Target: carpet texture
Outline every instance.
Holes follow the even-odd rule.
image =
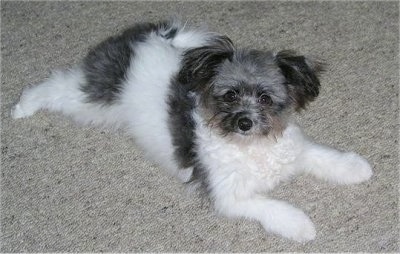
[[[281,252],[398,252],[399,162],[398,158],[399,6],[397,2],[109,2],[9,2],[1,1],[1,62],[2,66],[1,93],[1,252],[8,252]],[[10,119],[9,111],[24,86],[41,82],[53,69],[69,67],[80,61],[90,46],[138,21],[154,21],[177,14],[196,24],[206,22],[211,29],[227,35],[239,46],[276,50],[291,49],[325,59],[329,65],[323,77],[320,97],[297,117],[307,134],[317,141],[344,150],[355,151],[366,157],[374,168],[374,177],[364,184],[349,186],[336,186],[304,176],[283,184],[270,194],[274,197],[286,200],[303,210],[310,216],[317,228],[317,239],[304,245],[266,233],[258,223],[242,219],[232,220],[216,216],[208,201],[188,192],[182,184],[142,158],[132,139],[120,131],[116,132],[78,125],[60,115],[41,112],[30,118],[15,121]]]

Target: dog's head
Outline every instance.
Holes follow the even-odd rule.
[[[229,38],[221,36],[216,38],[210,45],[189,50],[184,55],[183,66],[178,76],[179,81],[190,88],[199,98],[199,105],[202,116],[213,128],[217,127],[222,135],[238,134],[242,136],[266,135],[280,133],[285,126],[288,113],[303,108],[318,95],[320,84],[317,76],[322,70],[322,64],[305,57],[298,55],[291,51],[281,51],[277,53],[254,50],[236,50]]]

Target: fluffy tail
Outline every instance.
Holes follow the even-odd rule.
[[[164,38],[170,41],[171,45],[177,48],[186,49],[194,48],[204,46],[208,44],[215,37],[219,36],[219,34],[212,32],[208,31],[206,27],[194,27],[188,24],[188,20],[183,24],[178,18],[173,18],[168,21],[159,23],[158,26],[158,34]]]

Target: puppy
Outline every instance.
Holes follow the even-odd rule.
[[[370,178],[373,172],[367,161],[355,153],[345,153],[311,142],[290,119],[291,114],[303,108],[318,96],[320,85],[318,77],[322,70],[322,63],[289,51],[270,52],[248,49],[236,49],[228,37],[200,29],[189,29],[174,21],[164,21],[156,24],[150,23],[137,24],[116,37],[110,37],[92,49],[78,66],[68,70],[55,72],[49,79],[36,86],[25,89],[11,113],[13,118],[27,117],[42,109],[61,112],[85,124],[125,127],[149,158],[184,181],[200,187],[209,195],[217,212],[228,217],[244,217],[259,221],[267,231],[304,243],[315,238],[316,232],[312,222],[302,211],[282,201],[270,199],[263,194],[272,189],[280,182],[296,174],[307,173],[334,183],[345,184],[360,183]]]

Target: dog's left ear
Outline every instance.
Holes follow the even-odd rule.
[[[295,104],[296,111],[305,108],[307,104],[315,99],[319,93],[320,83],[318,78],[320,73],[324,71],[325,64],[322,62],[308,58],[304,56],[298,55],[295,52],[286,50],[278,52],[275,56],[275,60],[286,80],[287,85],[290,97]]]

